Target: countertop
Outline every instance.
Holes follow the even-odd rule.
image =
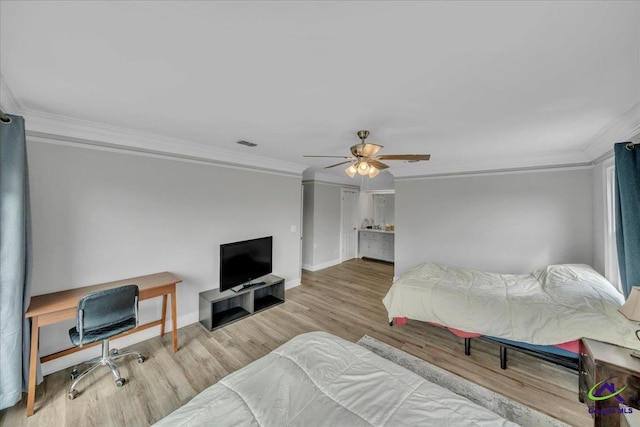
[[[389,234],[394,234],[394,230],[389,231],[376,229],[359,229],[360,232],[371,232]]]

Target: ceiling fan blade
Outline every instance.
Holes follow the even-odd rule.
[[[346,159],[350,157],[346,156],[333,156],[315,155],[303,155],[303,157],[316,158],[344,158]]]
[[[350,160],[346,160],[348,161],[342,162],[325,167],[324,169],[327,169],[335,167],[341,165],[353,162]]]
[[[383,160],[408,160],[413,161],[430,160],[430,154],[411,154],[399,155],[389,154],[387,155],[381,155],[376,157],[376,159]]]
[[[389,168],[389,166],[374,159],[370,159],[366,162],[370,164],[369,165],[373,166],[379,170],[383,170],[384,169]]]
[[[357,157],[370,157],[376,154],[383,146],[375,144],[367,143],[360,143],[353,145],[350,149],[352,154]]]

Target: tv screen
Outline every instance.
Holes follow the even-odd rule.
[[[243,241],[224,244],[220,245],[220,291],[224,291],[249,282],[272,272],[272,236]]]

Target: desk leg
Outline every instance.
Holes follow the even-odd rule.
[[[177,324],[177,307],[176,288],[174,283],[172,288],[171,295],[171,311],[172,323],[172,327],[173,349],[176,353],[178,349]]]
[[[163,295],[162,310],[162,322],[161,327],[160,336],[163,337],[165,333],[166,314],[167,302],[167,294]]]
[[[34,408],[36,389],[36,381],[37,373],[36,368],[38,360],[39,330],[38,318],[36,315],[32,320],[31,326],[32,330],[31,339],[30,358],[29,375],[27,405],[27,416],[30,416],[34,414]]]

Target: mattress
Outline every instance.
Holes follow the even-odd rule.
[[[624,303],[624,297],[603,277],[587,265],[553,265],[524,275],[501,274],[465,269],[440,264],[426,263],[413,269],[394,283],[383,300],[390,320],[405,317],[411,319],[435,323],[466,332],[537,345],[553,345],[570,342],[585,337],[640,350],[640,342],[635,335],[636,325],[624,317],[617,309]]]
[[[412,372],[358,345],[323,332],[314,332],[299,335],[262,358],[227,376],[157,423],[156,426],[308,426],[325,425],[348,426],[479,426],[514,426],[515,424],[457,394],[432,383]]]

